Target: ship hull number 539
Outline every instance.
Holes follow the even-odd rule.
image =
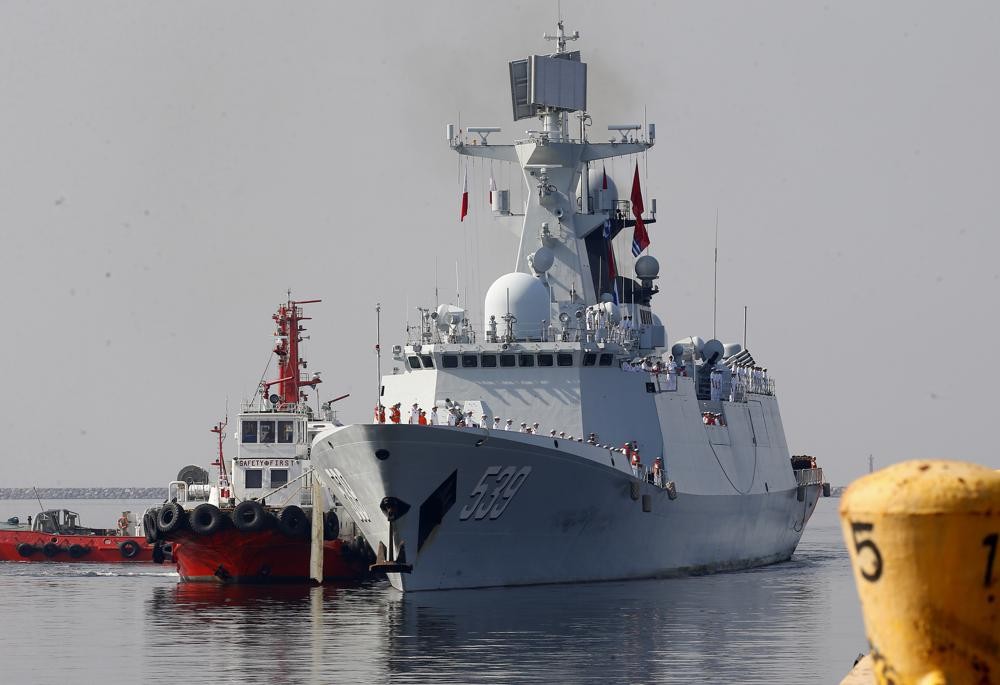
[[[500,518],[532,471],[531,466],[490,466],[485,471],[475,488],[470,495],[471,503],[463,507],[459,516],[460,520],[495,520]]]

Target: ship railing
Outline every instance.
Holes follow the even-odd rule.
[[[823,477],[823,468],[811,468],[809,469],[802,469],[794,471],[796,479],[797,485],[820,485],[824,482]]]

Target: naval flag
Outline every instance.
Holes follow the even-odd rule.
[[[461,210],[460,221],[464,221],[464,219],[468,213],[468,174],[467,169],[465,171],[464,182],[461,206]]]
[[[495,193],[497,189],[496,184],[492,174],[492,169],[491,172],[489,188],[489,203],[492,208],[493,197],[494,191]]]
[[[650,242],[642,217],[643,209],[642,194],[640,186],[638,163],[636,163],[631,194],[631,198],[632,212],[635,218],[635,224],[632,248],[633,256],[638,257],[642,251],[648,247]]]

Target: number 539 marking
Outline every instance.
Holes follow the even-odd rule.
[[[482,520],[487,517],[491,520],[499,518],[517,493],[532,470],[531,466],[524,466],[519,469],[515,466],[489,466],[470,495],[473,503],[462,508],[459,516],[460,520],[465,521],[471,517],[475,520]],[[490,479],[494,480],[494,488],[490,490]]]

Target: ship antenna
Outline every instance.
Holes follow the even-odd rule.
[[[718,279],[718,234],[719,212],[717,207],[715,234],[714,263],[714,281],[713,304],[713,338],[717,340],[717,333],[716,329],[717,321],[717,301]]]
[[[559,8],[560,16],[557,23],[558,33],[555,35],[551,35],[547,33],[543,34],[544,40],[557,41],[557,53],[566,53],[566,41],[579,40],[579,31],[575,31],[572,35],[567,36],[564,31],[564,24],[561,18],[561,7]]]
[[[748,310],[748,306],[744,305],[744,320],[743,343],[743,347],[745,351],[747,344],[747,324]]]
[[[377,337],[375,349],[377,357],[377,401],[375,406],[377,411],[381,403],[381,357],[380,334],[380,319],[381,305],[377,301],[376,308],[376,331]]]
[[[40,511],[44,512],[45,511],[37,491],[37,487],[33,486],[33,491],[38,502],[40,509]]]

